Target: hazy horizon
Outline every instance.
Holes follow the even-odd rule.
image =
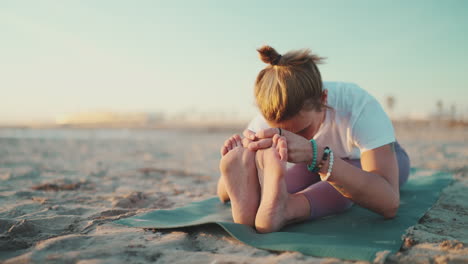
[[[2,48],[0,52],[1,92],[0,123],[49,122],[61,115],[95,111],[134,112],[158,112],[170,115],[187,112],[208,113],[212,112],[233,113],[244,119],[256,113],[253,96],[253,85],[256,75],[265,65],[258,59],[256,48],[268,43],[282,53],[295,49],[307,48],[327,58],[326,63],[319,66],[324,80],[355,82],[372,94],[385,106],[385,97],[392,96],[396,99],[394,117],[414,117],[431,115],[437,111],[436,101],[441,100],[446,113],[453,104],[459,116],[468,117],[468,75],[468,34],[467,1],[402,1],[380,2],[361,0],[357,1],[297,1],[285,3],[280,1],[236,2],[196,1],[140,1],[136,2],[118,1],[4,1],[0,3],[0,24]]]

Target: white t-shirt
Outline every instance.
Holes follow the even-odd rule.
[[[323,82],[323,88],[328,90],[328,100],[327,104],[334,109],[327,109],[325,120],[314,137],[318,144],[323,147],[328,146],[332,149],[335,155],[342,158],[359,159],[361,153],[390,143],[395,141],[394,129],[391,121],[380,104],[374,97],[354,83],[334,82]],[[270,128],[262,115],[258,114],[248,125],[248,129],[256,132],[261,129]]]

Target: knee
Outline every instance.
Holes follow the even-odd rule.
[[[346,210],[350,208],[354,205],[354,202],[353,201],[349,199],[344,197],[344,198],[342,202],[342,206],[343,210]]]

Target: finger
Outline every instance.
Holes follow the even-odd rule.
[[[272,139],[268,138],[266,139],[262,139],[258,141],[251,142],[248,147],[250,148],[248,149],[255,151],[259,149],[263,149],[271,147],[273,142]]]
[[[263,139],[268,138],[272,138],[275,134],[279,134],[279,129],[277,128],[270,128],[266,129],[263,129],[259,131],[255,134],[257,138]]]
[[[248,148],[249,145],[252,141],[253,143],[253,141],[245,137],[242,139],[242,145],[244,148]]]
[[[246,129],[243,131],[243,135],[246,139],[247,138],[251,140],[255,140],[256,138],[255,132],[248,129]]]

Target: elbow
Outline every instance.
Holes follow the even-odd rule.
[[[396,198],[384,211],[382,215],[383,215],[385,219],[391,219],[395,217],[396,217],[397,213],[399,208],[400,202],[398,198]]]

